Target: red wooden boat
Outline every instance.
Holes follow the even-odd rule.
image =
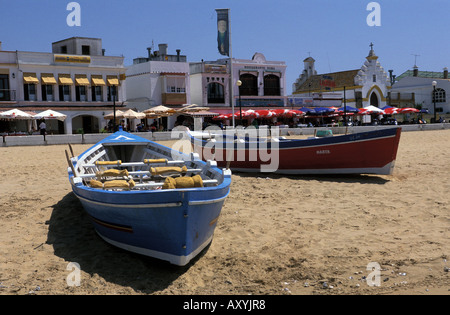
[[[270,172],[282,174],[374,174],[387,175],[392,174],[396,159],[401,132],[401,127],[392,128],[351,134],[322,137],[315,137],[307,139],[261,138],[253,139],[249,137],[227,136],[223,134],[214,134],[210,132],[188,132],[195,151],[205,160],[215,159],[220,167],[229,167],[232,171],[249,172]]]

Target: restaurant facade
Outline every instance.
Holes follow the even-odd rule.
[[[112,111],[114,105],[122,106],[126,99],[124,57],[106,56],[103,48],[101,39],[91,38],[73,37],[52,44],[52,52],[3,51],[0,47],[0,111],[4,111],[14,108],[36,113],[51,109],[62,113],[67,116],[64,122],[53,121],[48,123],[48,132],[58,134],[70,134],[79,132],[90,133],[97,133],[105,127],[106,123],[103,116]]]

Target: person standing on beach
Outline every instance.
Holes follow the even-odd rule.
[[[47,134],[46,133],[46,126],[45,119],[44,122],[43,120],[39,126],[40,130],[40,134],[43,135]]]

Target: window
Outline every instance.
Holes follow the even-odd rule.
[[[208,84],[208,92],[207,90],[208,96],[208,104],[221,104],[225,103],[224,88],[225,87],[221,84],[217,83],[212,83]]]
[[[242,83],[242,84],[239,88],[239,92],[241,96],[258,96],[258,92],[257,77],[251,74],[244,74],[239,77]]]
[[[67,85],[59,85],[59,97],[60,101],[71,101],[71,86]]]
[[[9,78],[7,74],[0,74],[0,101],[9,101],[11,100],[9,86]]]
[[[185,77],[183,76],[184,77],[178,76],[180,77],[166,77],[166,93],[186,93],[186,86]]]
[[[278,76],[274,75],[266,75],[264,78],[264,95],[267,96],[280,96],[281,94],[280,83],[280,79]]]
[[[42,100],[45,101],[54,101],[53,90],[53,86],[51,85],[42,85]]]
[[[101,86],[93,86],[92,89],[92,101],[97,101],[99,102],[103,100],[103,87]]]
[[[34,84],[24,84],[24,97],[25,101],[35,101],[37,100],[36,93],[36,85]]]
[[[90,55],[90,46],[86,45],[82,45],[82,55]]]
[[[373,75],[373,82],[376,83],[377,81],[377,76],[375,75]]]
[[[361,108],[363,105],[363,101],[362,92],[360,91],[355,91],[355,100],[356,106],[357,108]]]
[[[445,103],[446,101],[446,94],[445,90],[440,88],[436,88],[436,89],[437,90],[433,91],[432,100],[433,102],[440,103]]]
[[[108,86],[108,92],[107,90],[108,100],[110,102],[115,100],[116,102],[118,99],[118,91],[117,86],[113,85],[114,86]]]
[[[76,101],[80,102],[86,102],[87,100],[87,87],[85,86],[76,86]]]
[[[67,46],[61,46],[60,50],[61,48],[61,54],[67,54]]]

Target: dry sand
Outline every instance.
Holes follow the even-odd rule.
[[[402,134],[395,172],[392,176],[293,176],[233,174],[231,193],[225,204],[211,245],[190,265],[182,268],[126,252],[108,245],[98,237],[76,197],[72,193],[66,174],[65,146],[53,146],[0,148],[0,295],[20,294],[163,294],[167,295],[190,294],[268,294],[273,295],[294,294],[450,294],[450,274],[447,270],[450,251],[450,178],[450,130],[411,132]],[[372,271],[365,269],[371,261],[381,265],[380,287],[370,287],[364,280]],[[80,287],[68,286],[66,279],[74,269],[67,268],[70,262],[77,262],[81,268]],[[75,154],[82,153],[89,145],[75,145]]]

